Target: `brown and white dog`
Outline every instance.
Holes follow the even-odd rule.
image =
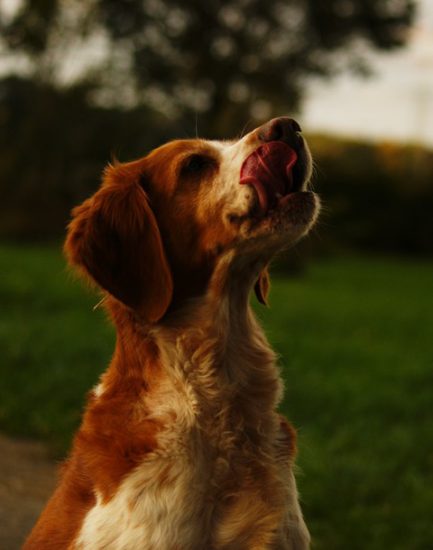
[[[296,435],[290,424],[275,412],[282,395],[282,384],[274,355],[249,306],[249,294],[254,285],[259,300],[265,303],[268,286],[267,265],[276,252],[300,239],[314,225],[319,209],[319,199],[307,189],[311,171],[311,157],[296,121],[278,117],[237,141],[178,140],[162,146],[138,161],[108,166],[100,189],[73,212],[65,247],[67,258],[104,291],[106,307],[118,333],[113,359],[97,386],[90,394],[85,414],[57,488],[24,546],[25,550],[250,550],[273,549],[301,550],[309,547],[309,534],[302,518],[293,471]]]

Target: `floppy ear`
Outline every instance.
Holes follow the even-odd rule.
[[[78,267],[105,290],[127,306],[133,309],[148,322],[156,322],[162,318],[170,304],[173,292],[173,283],[171,273],[156,220],[150,206],[145,192],[137,181],[125,181],[125,173],[115,180],[114,173],[122,168],[110,167],[107,172],[105,183],[95,195],[73,210],[73,218],[69,226],[65,247],[65,251],[70,263]]]
[[[268,268],[266,265],[261,271],[255,284],[254,289],[258,301],[264,305],[268,306],[268,297],[270,289],[270,278]]]

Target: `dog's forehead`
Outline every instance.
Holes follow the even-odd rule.
[[[171,141],[155,149],[147,155],[146,159],[149,163],[174,162],[187,156],[195,154],[211,155],[214,154],[224,156],[225,153],[232,153],[236,147],[242,140],[212,140],[197,138],[193,139],[181,139]]]
[[[176,186],[176,184],[182,163],[191,157],[196,155],[210,157],[217,162],[220,167],[230,167],[232,161],[236,160],[242,148],[238,146],[242,140],[209,140],[197,138],[195,139],[180,139],[169,142],[155,149],[142,159],[142,165],[149,178],[159,189],[164,188],[168,189]]]

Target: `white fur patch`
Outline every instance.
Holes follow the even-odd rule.
[[[183,457],[169,463],[162,458],[155,456],[145,462],[124,480],[115,496],[105,505],[99,496],[97,503],[87,515],[75,547],[90,550],[114,549],[119,550],[152,550],[181,548],[183,550],[197,548],[202,548],[201,543],[205,540],[208,527],[206,519],[206,501],[204,492],[197,485],[195,470],[190,467],[190,461]]]
[[[93,389],[93,395],[97,398],[101,397],[103,394],[105,390],[104,386],[102,382],[99,382]]]

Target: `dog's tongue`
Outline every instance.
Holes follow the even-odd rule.
[[[292,169],[297,159],[297,154],[290,146],[283,142],[279,141],[272,141],[262,145],[246,158],[241,168],[240,179],[240,183],[253,185],[257,191],[261,210],[265,213],[278,202],[280,198],[288,194],[292,191],[293,179]]]

